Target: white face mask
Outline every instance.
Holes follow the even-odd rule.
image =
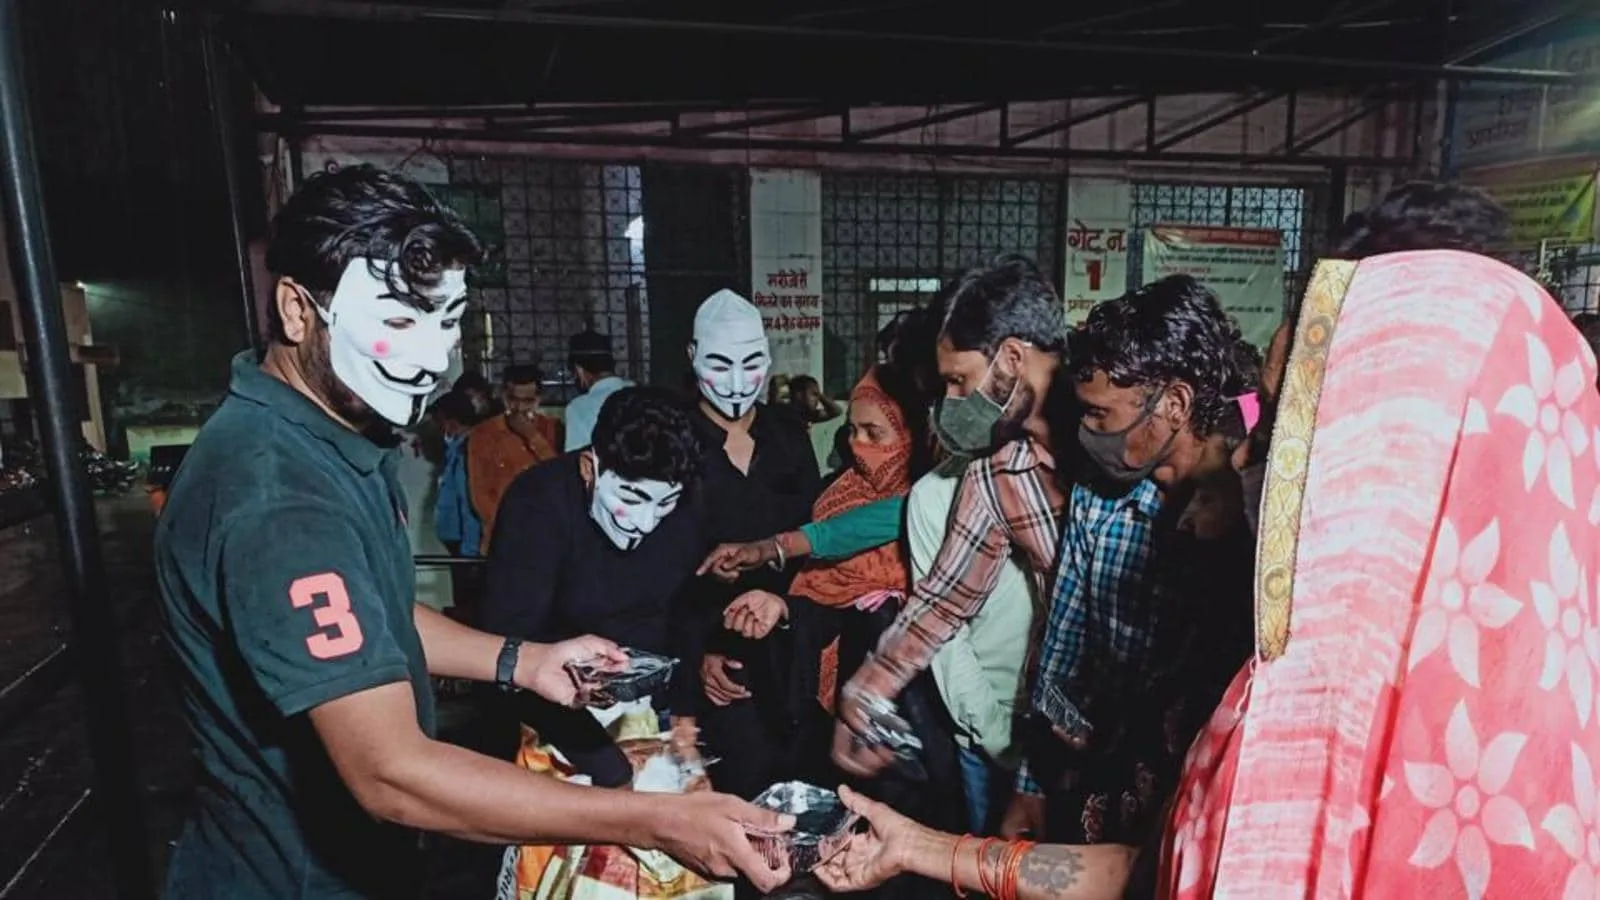
[[[764,389],[771,364],[771,356],[767,339],[763,336],[759,340],[723,343],[712,341],[696,342],[692,365],[701,395],[728,420],[737,420],[750,410]]]
[[[373,274],[374,262],[360,257],[348,263],[326,311],[314,304],[329,328],[331,364],[335,375],[379,416],[399,426],[410,426],[422,421],[428,398],[440,384],[461,336],[459,323],[467,301],[464,269],[446,269],[438,286],[425,297],[434,305],[426,312],[396,296],[385,279]],[[390,264],[375,266],[380,273],[393,269]]]
[[[682,495],[682,485],[656,480],[627,480],[612,472],[597,469],[593,484],[590,516],[603,532],[620,550],[629,551],[636,549],[645,537],[655,530],[664,519],[675,510]]]

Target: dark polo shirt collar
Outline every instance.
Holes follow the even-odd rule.
[[[230,392],[244,400],[264,406],[281,418],[302,428],[320,441],[328,444],[353,468],[363,475],[372,473],[385,461],[386,451],[361,434],[351,430],[331,417],[307,397],[286,383],[262,370],[253,351],[245,351],[235,356],[232,362]]]

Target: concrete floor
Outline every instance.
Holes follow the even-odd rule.
[[[91,779],[82,693],[69,677],[55,691],[34,691],[44,702],[0,724],[0,898],[15,899],[112,896],[102,824],[93,793],[86,795]],[[168,846],[182,819],[189,773],[184,730],[166,668],[165,651],[159,637],[149,550],[153,522],[142,494],[97,502],[110,590],[104,601],[106,614],[117,617],[134,735],[133,755],[144,799],[150,852],[158,868],[165,863]],[[68,635],[63,579],[56,554],[53,521],[47,517],[0,531],[0,686],[9,685],[65,644]]]

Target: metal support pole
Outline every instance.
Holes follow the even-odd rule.
[[[247,337],[251,347],[259,351],[262,346],[247,229],[245,223],[236,127],[225,74],[222,68],[223,56],[214,21],[207,21],[203,30],[202,49],[212,115],[220,150],[227,192]]]
[[[1287,104],[1285,130],[1285,148],[1294,146],[1298,111],[1298,101],[1299,91],[1291,90],[1288,95]]]
[[[291,181],[291,188],[297,191],[305,182],[304,157],[301,138],[296,134],[290,134],[285,136]]]
[[[1346,216],[1348,193],[1349,169],[1344,165],[1335,165],[1330,169],[1328,211],[1327,220],[1330,236],[1338,236],[1343,229]]]
[[[78,452],[83,440],[72,389],[70,351],[40,189],[40,174],[26,100],[19,0],[0,0],[0,199],[3,203],[8,247],[15,262],[26,345],[30,394],[38,398],[39,423],[54,500],[59,549],[64,565],[73,632],[72,653],[83,686],[88,713],[86,724],[94,766],[96,795],[107,826],[111,863],[119,898],[151,898],[153,883],[130,748],[132,744],[118,653],[116,619],[107,601],[110,591],[105,574],[93,504]]]

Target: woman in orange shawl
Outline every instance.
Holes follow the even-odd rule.
[[[813,521],[822,521],[868,504],[908,494],[912,482],[911,461],[915,438],[898,403],[882,388],[876,368],[865,375],[851,393],[848,413],[849,463],[820,494],[813,507]],[[801,598],[827,610],[876,609],[886,598],[902,597],[908,588],[909,574],[900,543],[892,542],[840,560],[813,560],[796,577],[789,590],[790,598]],[[724,626],[754,640],[765,637],[780,619],[789,617],[789,601],[766,592],[752,591],[737,598],[725,611]],[[830,636],[820,662],[818,700],[831,714],[837,681],[838,641]]]
[[[1145,851],[1161,863],[1157,894],[1166,897],[1595,897],[1600,859],[1600,801],[1596,800],[1600,733],[1595,687],[1600,661],[1600,626],[1592,598],[1600,565],[1600,409],[1594,355],[1552,300],[1528,277],[1484,256],[1430,250],[1318,266],[1295,334],[1269,455],[1257,572],[1257,651],[1193,746],[1162,839]],[[1009,851],[934,834],[854,797],[875,829],[822,874],[837,889],[857,888],[904,867],[978,888],[982,879],[1011,878],[1018,899],[1122,896],[1132,854],[1130,847],[1024,847],[1011,868]]]

